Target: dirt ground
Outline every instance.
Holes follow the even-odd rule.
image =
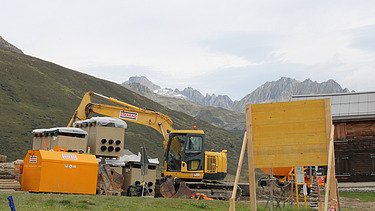
[[[347,208],[355,210],[359,210],[374,211],[375,209],[375,202],[365,202],[357,199],[353,199],[344,197],[340,197],[340,202],[341,208]]]

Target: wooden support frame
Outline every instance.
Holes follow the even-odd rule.
[[[249,179],[249,183],[250,205],[250,209],[251,211],[255,211],[257,210],[256,199],[256,187],[255,176],[254,155],[253,135],[252,132],[252,122],[251,105],[246,105],[246,121],[247,141],[248,162]]]
[[[329,143],[328,162],[328,167],[326,184],[325,189],[325,190],[324,211],[328,211],[328,209],[332,206],[336,209],[338,205],[337,190],[337,185],[335,177],[335,165],[334,144],[334,127],[332,124]]]
[[[326,142],[319,141],[327,148],[324,148],[326,154],[320,154],[319,159],[324,159],[319,161],[308,152],[305,154],[309,156],[314,160],[312,161],[304,159],[302,166],[321,165],[328,165],[327,180],[325,198],[324,210],[328,211],[329,204],[333,202],[333,206],[338,207],[338,201],[337,186],[335,176],[335,165],[333,137],[334,131],[331,114],[330,101],[328,98],[323,100],[318,100],[307,102],[291,102],[291,109],[296,109],[295,104],[301,108],[301,103],[303,104],[317,106],[322,106],[326,110],[321,111],[322,107],[318,108],[320,111],[315,110],[308,114],[310,118],[313,118],[314,123],[320,124],[320,130],[319,132],[320,136],[315,136],[320,140],[326,140]],[[257,161],[258,165],[254,163],[254,142],[252,105],[248,105],[246,105],[246,129],[247,133],[245,133],[239,161],[239,168],[242,167],[243,156],[246,145],[245,138],[247,141],[249,175],[250,210],[257,211],[256,198],[255,168],[264,167],[264,163]],[[234,189],[230,203],[230,211],[235,210],[235,197],[237,188]],[[238,185],[238,180],[242,169],[237,169],[235,184],[235,187]],[[282,108],[286,110],[282,112],[288,112],[288,103],[280,103]],[[272,167],[286,167],[285,163],[281,164],[274,162]],[[304,134],[304,130],[309,129],[306,124],[298,134]],[[279,123],[285,120],[279,116],[277,116]],[[293,162],[301,163],[301,160],[294,158]],[[255,118],[257,121],[257,117],[264,118],[264,116],[258,114]],[[311,138],[310,141],[310,146],[314,146],[311,143],[319,144],[317,142],[311,142]],[[299,113],[301,119],[305,113],[300,114]],[[265,117],[272,119],[272,115]],[[322,126],[322,124],[326,125],[324,130]],[[287,125],[292,122],[287,120]],[[301,146],[301,143],[296,143],[297,145]],[[263,119],[263,123],[268,121]],[[292,121],[296,120],[295,116]],[[314,115],[318,115],[318,119]],[[259,138],[259,130],[257,136]],[[325,130],[325,134],[321,132]],[[259,142],[257,146],[259,150]],[[264,129],[261,134],[264,134]],[[270,147],[269,142],[267,147]],[[275,126],[272,124],[271,128]],[[321,123],[318,121],[324,121]],[[309,134],[311,134],[310,130]]]
[[[238,185],[242,168],[243,161],[245,152],[245,150],[247,142],[247,133],[246,130],[244,134],[243,141],[241,151],[239,159],[238,166],[235,179],[232,195],[229,201],[230,201],[230,206],[229,210],[231,211],[235,211],[235,203],[237,192]]]

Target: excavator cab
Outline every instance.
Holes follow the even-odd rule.
[[[164,165],[164,172],[162,176],[171,176],[181,178],[186,181],[196,181],[205,179],[210,180],[221,180],[225,178],[227,171],[227,151],[223,150],[220,152],[208,151],[204,151],[204,145],[205,135],[203,130],[174,130],[169,133],[169,137],[166,149]]]
[[[171,174],[180,172],[187,175],[191,175],[196,177],[197,179],[203,177],[204,155],[203,143],[204,137],[204,132],[201,130],[193,130],[192,132],[186,131],[172,131],[169,136],[169,140],[166,151],[165,156],[166,165],[165,168],[166,169],[165,173],[168,174],[170,171]]]

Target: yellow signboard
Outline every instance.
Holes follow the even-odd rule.
[[[249,105],[246,113],[247,119],[251,119],[251,128],[254,156],[254,166],[258,168],[302,166],[328,165],[328,147],[332,122],[329,99],[322,99],[320,100],[310,100],[262,104],[257,104]]]

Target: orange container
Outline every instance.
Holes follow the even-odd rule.
[[[21,188],[23,191],[38,192],[72,193],[77,194],[96,194],[96,190],[98,170],[98,163],[94,155],[73,153],[58,151],[34,150],[29,150],[26,155],[23,167]]]
[[[286,177],[290,175],[291,175],[291,171],[294,169],[291,167],[275,167],[277,168],[272,168],[272,170],[273,176],[278,177],[284,177],[284,176]],[[261,172],[262,170],[265,174],[270,175],[270,169],[268,168],[261,168]]]

